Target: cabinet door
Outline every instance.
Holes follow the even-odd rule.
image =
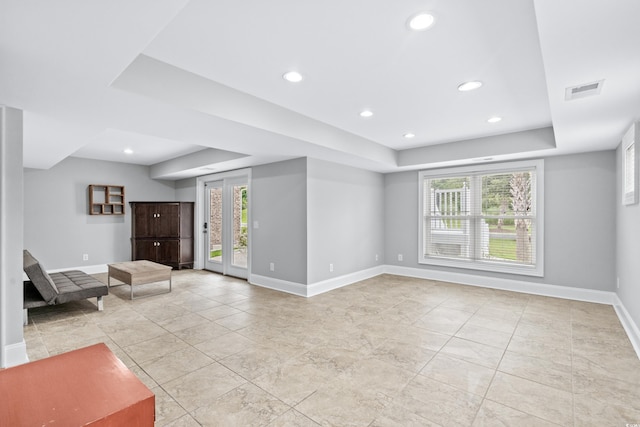
[[[135,247],[134,260],[143,260],[156,261],[157,257],[157,248],[156,241],[152,240],[136,240]]]
[[[174,237],[179,237],[180,233],[180,207],[178,203],[165,203],[156,205],[156,211],[158,215],[155,225],[155,236],[159,238]]]
[[[156,248],[157,248],[157,258],[156,262],[167,265],[171,265],[177,268],[178,267],[179,253],[180,249],[179,240],[161,240]]]
[[[154,237],[156,219],[153,215],[157,212],[154,204],[136,204],[133,206],[134,216],[134,222],[133,227],[134,233],[134,237]]]

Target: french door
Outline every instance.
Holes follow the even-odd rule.
[[[205,219],[204,228],[205,240],[204,269],[242,278],[247,278],[249,246],[247,218],[248,214],[248,180],[246,176],[239,176],[205,182],[204,186],[205,196]]]

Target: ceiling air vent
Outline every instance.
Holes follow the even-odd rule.
[[[580,85],[566,88],[565,91],[565,100],[567,101],[586,97],[599,94],[605,79],[600,80]]]

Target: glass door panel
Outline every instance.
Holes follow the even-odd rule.
[[[206,242],[207,246],[205,260],[206,260],[205,267],[206,269],[222,273],[223,271],[222,265],[223,259],[223,199],[223,181],[206,183],[205,187],[206,195],[207,217],[208,221],[206,231],[207,237]]]
[[[249,248],[248,243],[248,179],[244,176],[212,181],[205,183],[205,193],[206,213],[205,217],[208,221],[205,225],[207,236],[205,250],[205,269],[242,278],[247,278]]]
[[[235,267],[247,268],[247,254],[248,240],[247,217],[247,185],[233,185],[233,256],[232,265]]]

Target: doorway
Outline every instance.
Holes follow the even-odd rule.
[[[208,270],[223,274],[246,279],[248,277],[249,253],[248,218],[249,211],[248,176],[237,176],[207,181],[204,184],[205,217],[203,234],[206,236],[204,240],[204,268]]]

